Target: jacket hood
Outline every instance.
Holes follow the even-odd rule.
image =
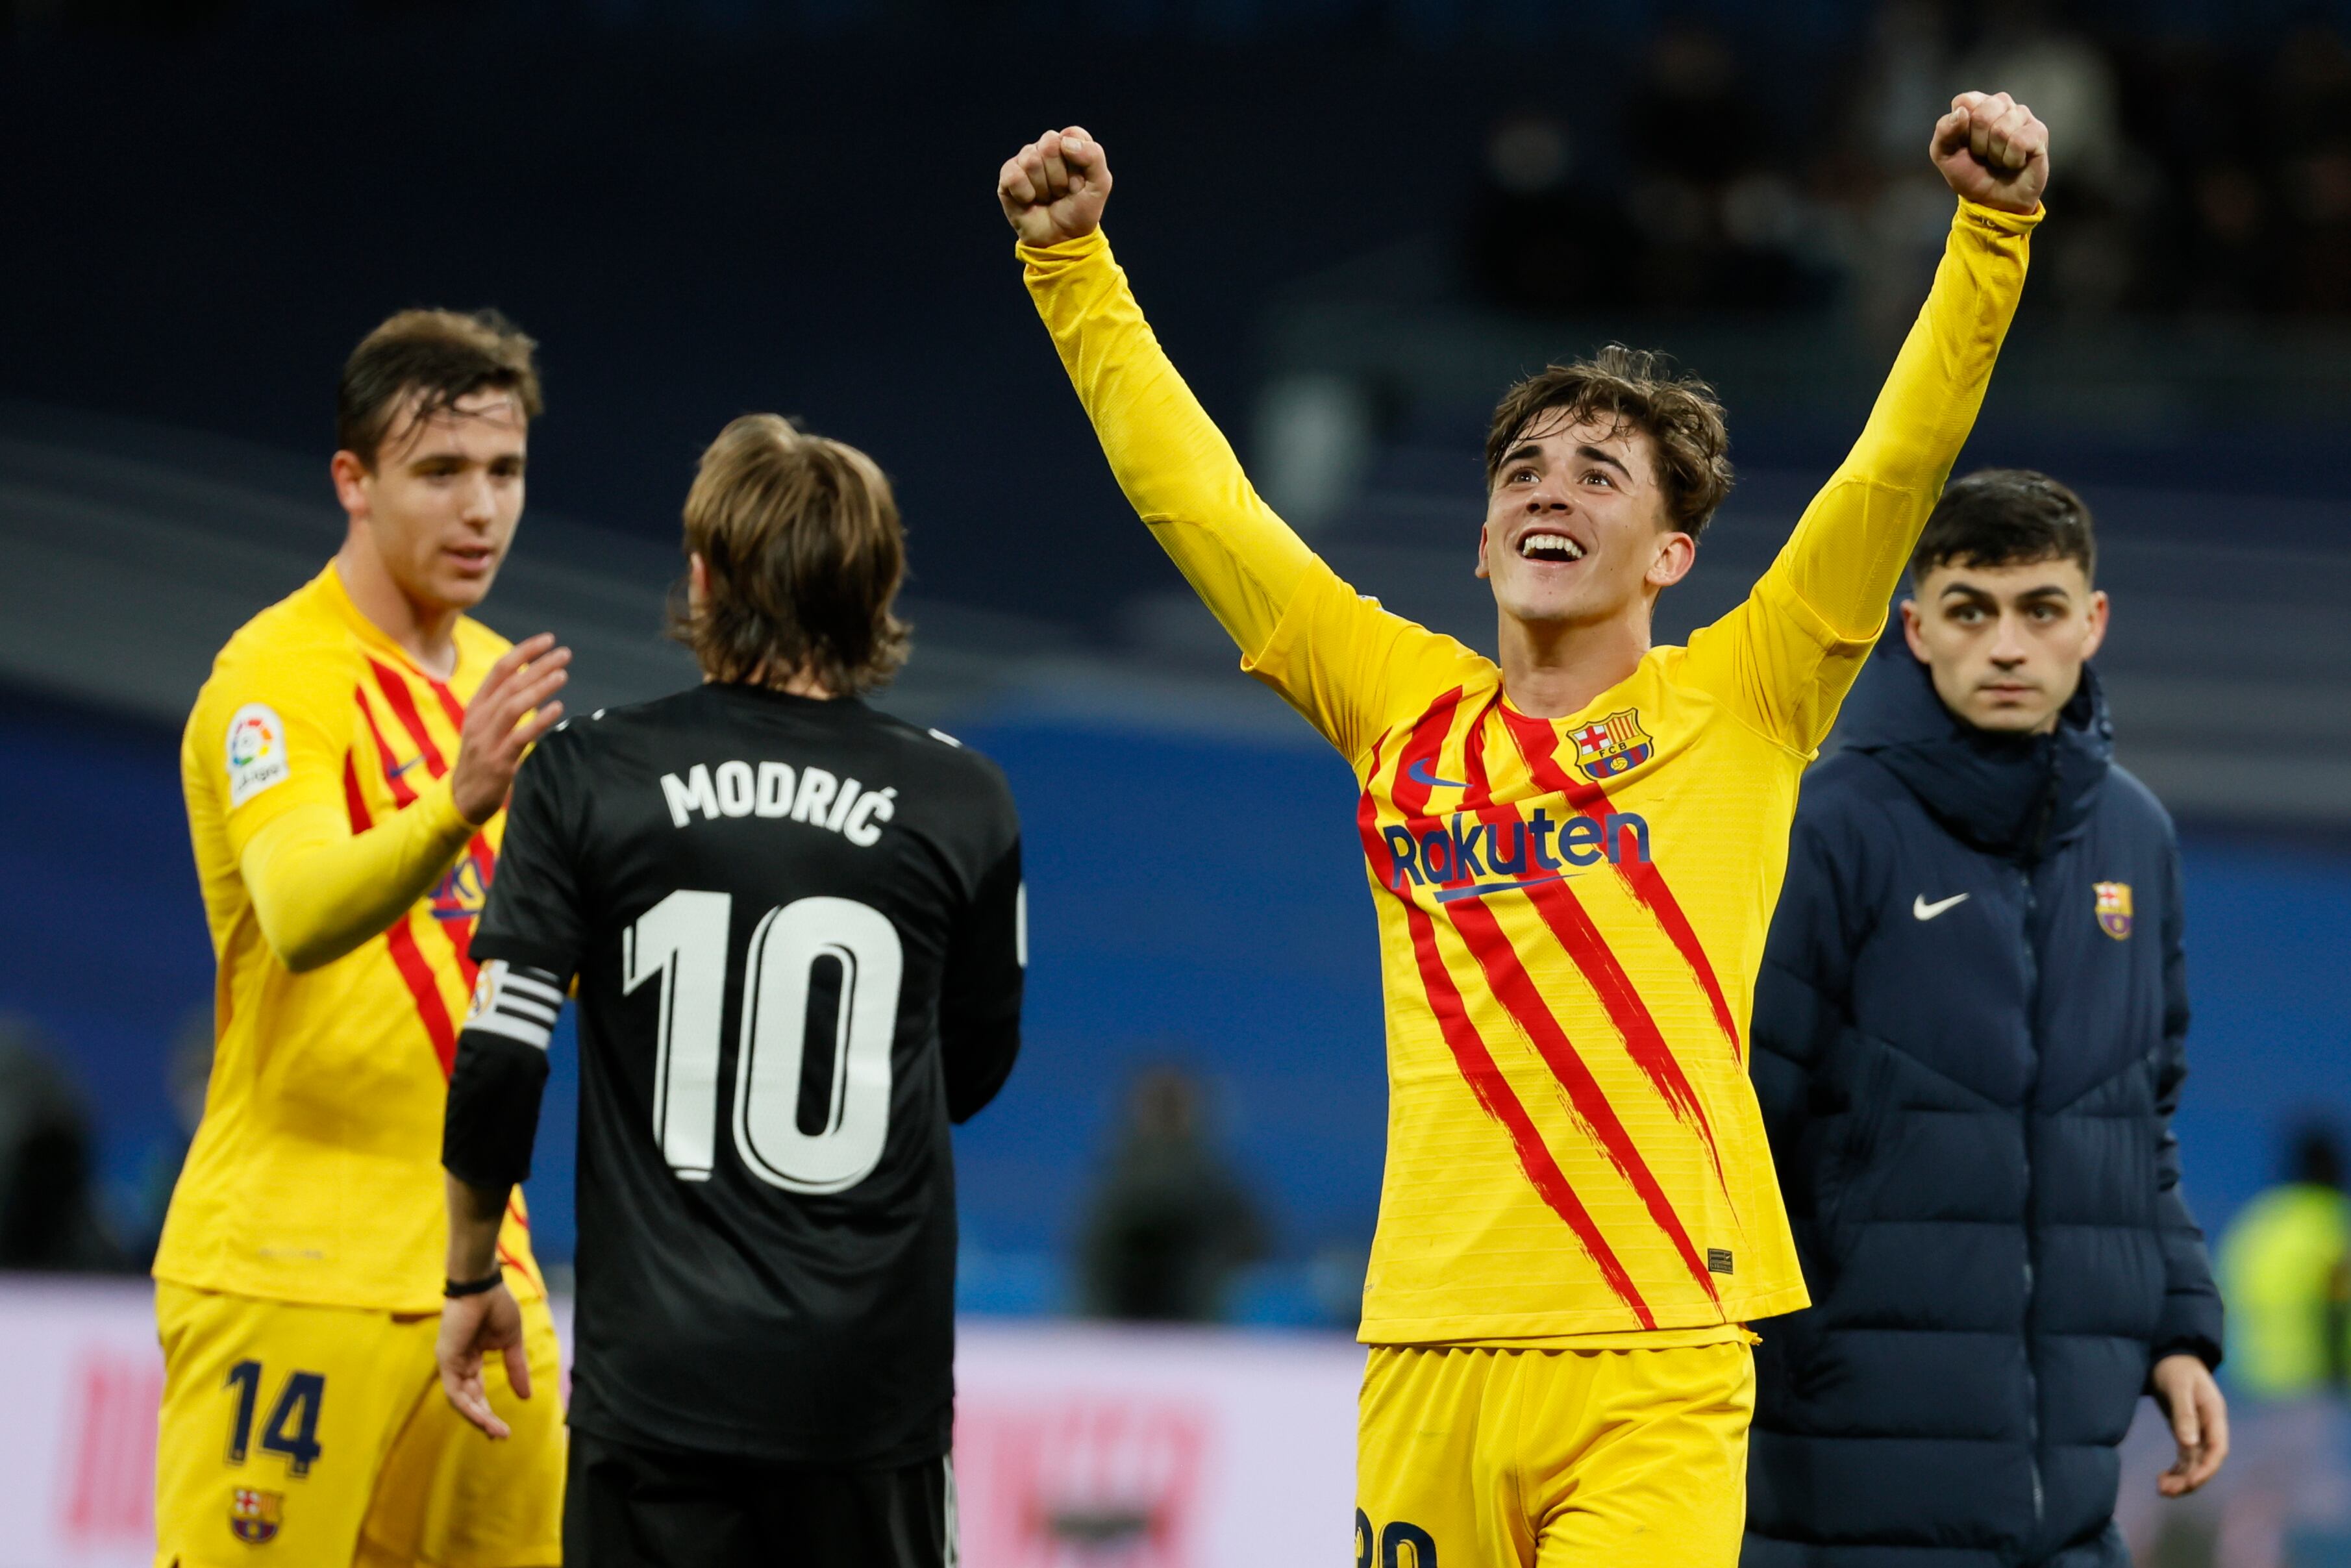
[[[1893,773],[1944,827],[1980,850],[2025,861],[2033,860],[2079,830],[2093,810],[2112,760],[2112,727],[2103,691],[2093,670],[2085,665],[2080,686],[2049,735],[2019,736],[1983,731],[1951,714],[1933,688],[1930,674],[1898,638],[1889,638],[1869,661],[1844,713],[1845,748],[1869,755]]]

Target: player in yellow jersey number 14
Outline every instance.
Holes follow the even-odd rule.
[[[2045,127],[2005,94],[1962,93],[1935,126],[1928,152],[1959,203],[1934,287],[1860,439],[1747,600],[1679,648],[1652,645],[1655,599],[1684,578],[1730,479],[1723,414],[1710,390],[1621,346],[1531,376],[1503,397],[1490,429],[1477,569],[1497,601],[1495,659],[1362,599],[1266,507],[1151,333],[1100,228],[1113,177],[1102,145],[1078,126],[1049,132],[1001,166],[998,189],[1032,298],[1128,498],[1239,646],[1243,668],[1274,688],[1347,758],[1363,789],[1357,812],[1382,940],[1391,1109],[1380,1223],[1365,1288],[1355,1560],[1363,1568],[1564,1568],[1568,1564],[1728,1566],[1739,1557],[1754,1381],[1745,1322],[1802,1309],[1807,1299],[1743,1055],[1748,1013],[1802,774],[1880,631],[1896,579],[1975,416],[2020,293],[2048,166]]]
[[[489,594],[521,520],[528,425],[540,406],[531,342],[496,316],[411,310],[384,322],[350,356],[341,381],[331,479],[349,524],[342,549],[308,583],[254,616],[219,653],[190,718],[181,757],[193,845],[219,970],[214,1059],[203,1117],[173,1197],[153,1269],[165,1379],[156,1469],[157,1562],[195,1568],[276,1560],[342,1567],[531,1568],[558,1562],[565,1431],[553,1393],[558,1347],[519,1205],[508,1215],[499,1257],[530,1317],[529,1354],[510,1369],[515,1394],[541,1384],[514,1441],[493,1451],[434,1395],[434,1312],[444,1293],[439,1136],[456,1029],[474,977],[468,948],[483,888],[495,874],[507,799],[523,755],[560,716],[569,654],[544,634],[513,646],[467,614]]]

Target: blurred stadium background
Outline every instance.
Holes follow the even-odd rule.
[[[2008,87],[2053,125],[2058,171],[2031,292],[1963,467],[2039,465],[2080,487],[2097,512],[2116,630],[2102,658],[2123,756],[2179,817],[2188,858],[2196,1067],[2179,1120],[2192,1200],[2215,1239],[2281,1172],[2297,1131],[2351,1121],[2351,5],[2268,0],[2079,3],[1378,0],[7,0],[0,16],[0,1240],[14,1263],[134,1271],[158,1222],[202,1072],[211,973],[177,793],[177,726],[226,633],[313,572],[340,537],[325,476],[334,372],[352,340],[399,306],[496,304],[541,340],[549,392],[521,541],[485,618],[514,636],[550,627],[577,647],[581,705],[630,701],[692,678],[657,628],[690,465],[728,416],[774,407],[873,452],[896,478],[913,534],[916,659],[885,704],[988,749],[1010,772],[1028,821],[1034,958],[1026,1054],[1004,1099],[959,1135],[966,1312],[1012,1354],[1130,1368],[1159,1355],[1303,1355],[1338,1394],[1376,1200],[1384,1102],[1374,951],[1351,835],[1346,768],[1252,683],[1113,489],[1022,293],[988,190],[999,158],[1048,124],[1081,120],[1113,148],[1121,185],[1111,229],[1165,340],[1276,501],[1364,591],[1483,646],[1492,610],[1469,571],[1485,408],[1510,376],[1613,338],[1670,350],[1724,391],[1742,483],[1660,631],[1674,638],[1741,595],[1855,430],[1938,248],[1948,200],[1921,154],[1928,125],[1956,86]],[[2239,1388],[2244,1448],[2213,1496],[2157,1511],[2142,1444],[2124,1499],[2143,1563],[2351,1563],[2351,1477],[2339,1371],[2332,1387]],[[138,1525],[135,1485],[112,1510],[54,1489],[23,1504],[71,1521],[0,1526],[0,1564],[111,1561]],[[1158,1563],[1212,1560],[1128,1511],[974,1563]],[[558,1093],[530,1195],[542,1258],[570,1251],[569,1101]],[[1103,1340],[1072,1321],[1106,1311],[1223,1319],[1218,1340]],[[1151,1296],[1150,1209],[1176,1189],[1196,1281]],[[11,1276],[0,1310],[56,1313],[58,1284]],[[1755,95],[1802,107],[1802,134],[1758,141]],[[0,1385],[30,1376],[23,1335],[0,1333]]]

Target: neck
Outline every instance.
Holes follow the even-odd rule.
[[[355,524],[333,563],[343,587],[362,615],[385,634],[427,674],[444,680],[454,672],[456,657],[454,630],[462,612],[453,607],[418,602],[400,585],[371,544]]]
[[[1575,713],[1633,674],[1650,647],[1649,605],[1642,602],[1634,612],[1593,623],[1528,622],[1504,613],[1499,617],[1499,651],[1504,693],[1518,710],[1532,717],[1553,719]]]
[[[761,687],[797,696],[816,700],[831,700],[839,695],[809,667],[803,666],[783,673],[771,672],[764,663],[734,683]],[[718,677],[705,670],[704,680],[706,684],[717,681]]]

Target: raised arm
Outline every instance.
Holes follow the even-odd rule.
[[[1002,166],[997,193],[1017,236],[1027,284],[1121,486],[1142,518],[1240,649],[1243,668],[1276,689],[1352,759],[1376,729],[1400,659],[1450,656],[1455,645],[1357,597],[1257,495],[1230,446],[1169,361],[1140,310],[1099,226],[1112,176],[1102,149],[1081,127],[1041,137]]]
[[[1071,127],[1022,149],[999,172],[998,199],[1016,233],[1029,289],[1123,491],[1248,659],[1263,649],[1316,557],[1254,491],[1235,453],[1176,370],[1144,319],[1100,228],[1113,178],[1102,149],[1081,128]]]
[[[1930,294],[1905,341],[1858,442],[1814,500],[1749,601],[1693,641],[1692,656],[1735,688],[1744,706],[1785,743],[1807,751],[1822,740],[1878,632],[1910,552],[1975,421],[2025,279],[2031,230],[2038,224],[2048,170],[2047,131],[2029,109],[2001,94],[1964,93],[1937,125],[1928,152],[1959,203]]]

